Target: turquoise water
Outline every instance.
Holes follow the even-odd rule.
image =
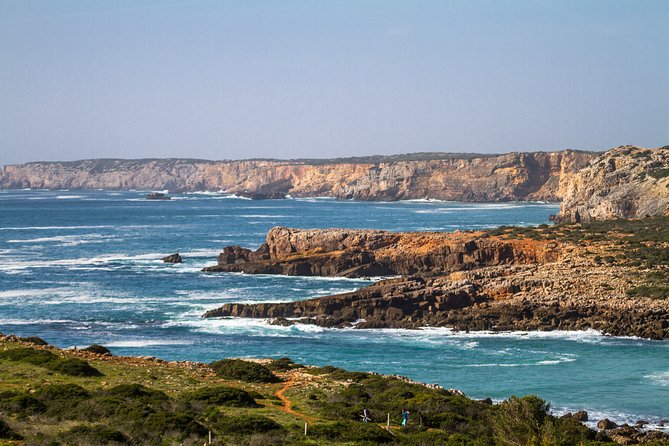
[[[472,204],[422,201],[375,203],[321,199],[252,201],[216,194],[185,194],[168,201],[146,201],[143,192],[65,191],[0,191],[0,332],[39,336],[60,347],[84,346],[95,342],[109,346],[116,355],[152,355],[168,359],[208,361],[225,357],[290,357],[299,362],[318,365],[330,364],[350,369],[403,375],[422,381],[460,389],[471,397],[501,399],[511,396],[535,393],[550,401],[556,411],[587,409],[595,417],[606,415],[618,421],[669,419],[669,342],[606,337],[594,332],[475,334],[454,333],[446,329],[402,330],[335,330],[309,326],[273,327],[260,320],[228,319],[202,319],[199,315],[226,302],[290,301],[352,290],[372,282],[363,280],[231,274],[203,274],[199,269],[214,262],[223,246],[237,244],[256,249],[272,226],[376,228],[392,230],[448,231],[509,225],[534,225],[546,222],[558,205],[537,203]],[[161,256],[180,251],[186,262],[177,266],[162,263]]]

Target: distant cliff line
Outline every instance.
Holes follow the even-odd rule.
[[[592,152],[565,150],[556,152],[542,152],[493,154],[441,153],[420,153],[401,155],[361,157],[324,160],[309,159],[297,160],[265,160],[217,161],[186,159],[98,159],[64,162],[38,162],[4,166],[0,178],[0,189],[18,188],[140,190],[168,190],[172,192],[219,191],[257,198],[309,197],[320,196],[347,199],[387,201],[424,198],[467,202],[530,201],[560,201],[565,193],[564,188],[570,178],[599,154]]]

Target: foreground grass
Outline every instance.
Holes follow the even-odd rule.
[[[396,378],[367,373],[351,372],[331,367],[305,367],[284,359],[262,364],[239,361],[219,361],[210,365],[186,362],[167,362],[153,359],[120,357],[81,351],[64,351],[19,340],[14,337],[0,337],[0,445],[201,445],[206,443],[211,432],[213,444],[240,445],[546,445],[606,445],[608,439],[570,418],[556,418],[549,415],[546,403],[534,396],[510,399],[497,405],[472,400],[442,389],[435,389]],[[75,373],[48,364],[72,360],[86,363],[88,374]],[[412,413],[409,427],[399,428],[401,409],[408,409]],[[365,406],[371,414],[372,422],[363,424],[359,416]],[[391,429],[385,428],[389,413]],[[309,424],[306,436],[304,430],[305,422]]]

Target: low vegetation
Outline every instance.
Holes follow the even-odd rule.
[[[281,381],[269,368],[263,365],[238,359],[224,359],[210,364],[210,366],[216,373],[220,377],[248,382],[265,383],[273,383]]]
[[[118,357],[81,351],[61,351],[53,347],[33,347],[17,338],[0,337],[0,445],[50,446],[83,445],[201,445],[206,443],[211,432],[213,444],[246,445],[480,445],[606,445],[605,438],[596,438],[596,433],[573,419],[555,418],[548,413],[548,404],[536,397],[513,398],[496,405],[396,378],[329,367],[304,367],[284,357],[264,364],[239,360],[216,361],[210,365],[168,363],[143,359]],[[101,373],[96,375],[71,375],[53,370],[45,365],[68,360],[85,363]],[[399,427],[402,409],[411,413],[408,427]],[[291,401],[292,411],[275,395],[280,391]],[[372,421],[363,424],[361,417],[363,407],[368,409]],[[304,433],[305,422],[309,422],[308,433]],[[390,414],[390,429],[386,428]]]
[[[504,226],[488,231],[488,235],[507,239],[522,238],[573,244],[587,248],[585,254],[590,256],[595,265],[613,265],[630,266],[638,269],[639,285],[626,290],[629,297],[646,297],[654,299],[669,299],[669,217],[664,216],[641,219],[624,219],[601,221],[579,224],[541,225],[537,227],[514,227]]]

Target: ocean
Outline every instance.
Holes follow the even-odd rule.
[[[606,416],[618,422],[645,419],[655,425],[669,416],[669,342],[604,336],[597,332],[459,333],[438,327],[418,330],[384,330],[326,329],[308,325],[272,326],[261,320],[200,318],[204,312],[228,302],[275,302],[305,299],[353,290],[369,284],[371,280],[216,273],[201,273],[201,267],[215,264],[218,253],[228,244],[257,249],[272,226],[311,228],[370,228],[397,231],[448,231],[548,223],[548,217],[559,209],[555,203],[469,204],[423,200],[384,203],[344,201],[322,198],[253,201],[219,193],[176,194],[170,201],[146,201],[146,192],[0,190],[0,332],[39,337],[61,348],[81,347],[96,343],[107,346],[117,355],[154,356],[169,360],[211,361],[226,357],[290,357],[296,362],[407,376],[412,379],[464,391],[469,397],[501,400],[513,395],[536,394],[549,401],[555,413],[586,409],[594,420]],[[183,256],[184,264],[163,264],[160,257],[177,252]]]

